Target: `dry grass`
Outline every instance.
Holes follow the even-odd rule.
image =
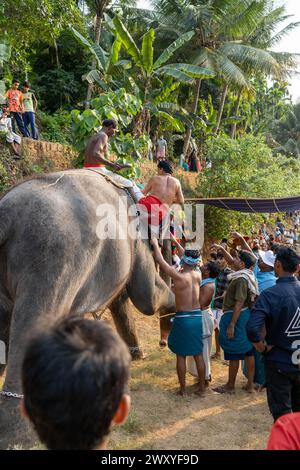
[[[175,357],[169,350],[158,348],[159,330],[158,318],[152,317],[145,317],[137,313],[135,317],[142,346],[147,356],[143,361],[133,362],[130,383],[132,403],[132,409],[130,417],[125,426],[113,429],[109,445],[110,449],[148,449],[152,450],[169,449],[179,450],[198,449],[265,449],[272,422],[267,406],[265,393],[258,393],[250,395],[240,389],[244,379],[240,372],[238,379],[236,396],[227,396],[216,394],[209,390],[205,398],[201,398],[191,395],[185,399],[176,396],[177,382],[175,367]],[[212,361],[213,385],[223,384],[227,377],[228,367],[219,361]],[[189,385],[193,386],[194,380],[190,375],[188,381]]]
[[[236,396],[218,395],[209,390],[203,399],[192,395],[185,399],[174,395],[178,387],[175,366],[175,357],[168,349],[160,349],[158,345],[159,335],[159,323],[157,317],[146,317],[138,313],[134,313],[139,336],[143,349],[146,354],[146,359],[132,363],[131,378],[130,384],[132,403],[132,409],[127,423],[121,427],[115,427],[112,432],[108,448],[117,450],[132,449],[162,450],[167,449],[179,450],[200,449],[230,449],[234,450],[247,449],[265,449],[272,422],[267,406],[265,393],[250,395],[240,389],[244,379],[240,372],[238,379]],[[226,379],[228,367],[221,362],[212,361],[213,385],[223,384]],[[192,387],[195,379],[188,375],[188,384]],[[108,313],[103,316],[109,323],[113,322]],[[2,384],[0,378],[0,390]]]

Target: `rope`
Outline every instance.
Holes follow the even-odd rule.
[[[273,197],[273,202],[276,209],[278,213],[283,212],[281,211],[280,211],[276,203],[275,197],[274,199]]]
[[[64,174],[62,174],[55,182],[48,185],[42,187],[42,189],[45,189],[55,185],[66,175]]]
[[[245,201],[248,206],[253,213],[257,213],[256,212],[249,203],[247,199],[245,199]]]

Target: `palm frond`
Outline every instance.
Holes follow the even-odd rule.
[[[220,53],[225,55],[231,60],[241,65],[250,66],[254,69],[269,74],[277,74],[280,68],[278,63],[274,57],[267,51],[243,44],[241,44],[234,42],[226,42],[221,45],[219,49]]]

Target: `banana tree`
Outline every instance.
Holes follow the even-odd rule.
[[[74,34],[92,53],[97,63],[98,68],[88,72],[84,77],[89,83],[96,83],[105,92],[125,86],[128,91],[135,94],[142,102],[141,111],[135,119],[133,131],[135,135],[149,134],[151,115],[168,123],[171,128],[179,132],[183,132],[185,128],[192,126],[192,118],[185,109],[172,102],[172,92],[176,90],[180,83],[193,84],[198,77],[214,77],[213,72],[200,67],[183,63],[167,63],[174,55],[177,50],[191,38],[193,33],[188,32],[164,50],[155,62],[153,45],[155,38],[155,32],[151,28],[144,36],[140,50],[119,17],[115,17],[112,23],[107,17],[107,25],[114,35],[115,39],[109,52],[104,51],[100,45],[92,44],[77,31],[72,28]],[[119,59],[122,46],[129,55],[131,59]]]
[[[174,62],[170,63],[171,59],[175,59],[175,54],[182,46],[187,44],[194,35],[194,31],[189,31],[183,34],[168,46],[156,60],[153,59],[155,55],[154,50],[155,32],[152,27],[143,35],[141,48],[139,49],[136,43],[128,30],[119,17],[115,16],[113,23],[118,39],[133,62],[133,71],[136,77],[135,83],[142,101],[142,109],[135,121],[134,132],[136,136],[150,131],[151,116],[154,115],[161,119],[168,121],[175,130],[180,131],[184,130],[183,121],[187,121],[187,112],[174,104],[170,103],[159,102],[156,93],[157,89],[164,90],[165,80],[170,78],[175,82],[193,85],[197,79],[206,78],[212,78],[215,74],[210,70],[201,66]],[[174,111],[179,114],[174,117]]]

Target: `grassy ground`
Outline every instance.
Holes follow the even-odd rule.
[[[143,316],[136,314],[138,331],[144,351],[147,355],[146,360],[132,363],[131,384],[132,410],[128,422],[122,427],[114,429],[111,436],[109,448],[114,449],[151,449],[155,450],[164,449],[184,450],[193,449],[265,449],[272,422],[267,406],[265,393],[258,393],[250,395],[240,389],[244,379],[240,372],[238,379],[236,396],[227,396],[216,394],[209,390],[205,398],[201,398],[191,395],[185,399],[176,396],[177,382],[175,367],[175,357],[169,350],[158,348],[159,326],[157,318]],[[212,361],[213,386],[224,383],[227,377],[228,367],[219,361]],[[190,375],[187,382],[193,388],[194,380]]]
[[[240,389],[244,379],[240,372],[238,378],[236,395],[228,396],[216,394],[209,389],[205,398],[200,398],[192,394],[194,379],[188,375],[188,381],[190,394],[187,399],[174,395],[178,387],[175,366],[175,356],[167,349],[160,349],[158,345],[159,333],[159,323],[157,317],[146,317],[136,312],[135,317],[139,336],[146,358],[132,363],[130,387],[132,402],[132,409],[127,423],[122,427],[113,428],[108,448],[117,450],[130,449],[160,450],[167,449],[179,450],[200,449],[265,449],[272,421],[267,408],[265,393],[258,393],[250,395]],[[221,384],[226,380],[228,367],[220,361],[212,361],[213,386]],[[111,323],[110,314],[105,314],[104,319]],[[0,378],[0,390],[2,384]]]

